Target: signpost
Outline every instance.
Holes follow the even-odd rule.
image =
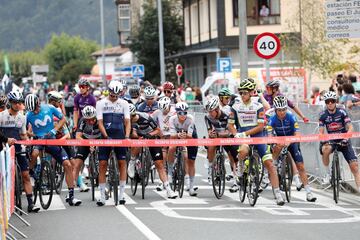
[[[270,81],[270,65],[268,59],[270,59],[274,57],[279,53],[281,45],[279,39],[275,34],[267,32],[263,32],[265,33],[260,34],[255,38],[253,46],[255,53],[261,58],[265,59],[266,77],[266,81]]]
[[[132,70],[132,74],[133,78],[141,78],[145,76],[145,69],[144,65],[132,65],[131,70]]]
[[[360,0],[328,0],[325,2],[325,6],[326,28],[326,37],[329,39],[337,39],[360,38]]]
[[[225,73],[228,72],[232,72],[232,62],[231,58],[227,57],[228,58],[218,58],[217,61],[217,72],[222,72],[224,76],[224,81],[225,79]]]
[[[178,64],[176,66],[176,74],[178,78],[177,77],[178,86],[180,86],[180,79],[183,74],[183,69],[182,65]]]

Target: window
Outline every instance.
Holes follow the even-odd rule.
[[[279,24],[281,23],[280,18],[280,0],[247,0],[246,4],[247,18],[247,22],[248,26],[257,25],[262,25]],[[233,25],[238,27],[238,0],[233,0]]]
[[[118,12],[119,30],[120,32],[127,31],[131,31],[131,20],[130,5],[128,4],[119,4],[118,7]]]

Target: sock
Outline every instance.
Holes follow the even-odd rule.
[[[31,194],[26,194],[27,199],[28,203],[28,207],[29,206],[33,204],[33,200],[32,199],[33,195]]]
[[[329,174],[330,174],[330,170],[329,165],[327,166],[325,166],[326,173]]]
[[[190,181],[190,189],[193,189],[194,185],[194,180],[195,176],[191,176],[189,177]]]
[[[278,187],[279,188],[274,188],[275,195],[276,194],[280,194],[280,188]]]
[[[120,181],[119,189],[120,187],[119,192],[119,200],[122,200],[124,197],[125,187],[126,181]]]
[[[68,188],[69,192],[69,198],[72,199],[74,198],[74,188]]]
[[[106,183],[100,183],[99,186],[100,191],[101,195],[101,198],[105,199],[105,193]]]
[[[166,181],[163,183],[166,190],[171,190],[170,185],[168,181]]]
[[[172,176],[173,170],[173,168],[174,164],[169,162],[168,163],[168,175]]]
[[[307,186],[304,186],[304,188],[306,192],[307,193],[311,193],[311,190],[309,185],[305,185]]]

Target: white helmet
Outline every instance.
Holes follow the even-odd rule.
[[[164,111],[169,109],[171,102],[171,101],[169,97],[162,97],[158,102],[158,106],[160,110]]]
[[[40,103],[38,96],[34,94],[30,94],[26,96],[25,101],[25,107],[27,111],[34,111],[36,108]]]
[[[275,88],[280,86],[280,80],[276,79],[272,80],[271,80],[266,83],[266,86],[269,87]]]
[[[211,111],[219,107],[220,101],[219,103],[219,99],[218,97],[214,97],[212,98],[206,103],[205,107],[206,111]]]
[[[189,108],[187,103],[185,102],[180,102],[176,104],[176,111],[187,111],[188,109]]]
[[[87,105],[87,106],[83,108],[82,112],[82,116],[86,119],[88,119],[95,118],[96,116],[96,111],[95,107],[91,106],[92,105]]]
[[[59,92],[55,91],[50,91],[48,94],[48,100],[50,101],[52,100],[57,101],[57,102],[62,100],[63,98],[63,97]]]
[[[328,99],[332,99],[336,100],[337,98],[337,97],[336,93],[332,91],[330,91],[326,92],[323,96],[323,100],[326,101]]]
[[[102,95],[101,92],[102,91],[96,90],[93,92],[94,97],[100,97]]]
[[[130,115],[131,114],[135,114],[136,112],[136,106],[135,105],[130,103],[129,106]]]
[[[7,98],[10,102],[14,101],[18,101],[23,102],[24,100],[22,93],[21,93],[18,91],[12,91],[8,93]]]
[[[146,86],[144,90],[145,98],[153,98],[156,94],[156,90],[151,86]]]
[[[110,82],[108,86],[109,90],[115,94],[120,94],[123,90],[123,85],[118,81],[114,81],[114,80]]]
[[[273,105],[275,109],[283,109],[288,107],[287,100],[285,96],[276,96],[273,100]]]

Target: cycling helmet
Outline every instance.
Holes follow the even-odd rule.
[[[102,95],[100,90],[95,90],[93,93],[94,97],[100,97]]]
[[[34,94],[30,94],[26,96],[25,101],[25,107],[27,111],[34,111],[36,108],[40,103],[38,96]]]
[[[62,100],[63,98],[63,97],[59,92],[55,91],[50,91],[47,96],[48,96],[48,101],[53,101],[51,100],[58,102]]]
[[[7,97],[8,101],[12,102],[13,101],[22,101],[20,102],[24,101],[24,99],[22,93],[21,93],[18,91],[12,91],[8,93]]]
[[[81,112],[82,112],[82,116],[86,119],[91,119],[96,117],[96,111],[95,107],[91,106],[92,105],[89,105],[85,106]]]
[[[280,86],[280,81],[278,80],[271,80],[266,83],[266,87],[276,88]]]
[[[230,90],[228,88],[224,87],[225,88],[222,88],[218,94],[219,97],[224,96],[231,96],[232,94]]]
[[[162,87],[163,87],[163,90],[173,90],[174,88],[174,87],[173,83],[172,83],[168,81],[164,83]]]
[[[160,110],[164,111],[169,109],[171,102],[170,98],[166,97],[162,97],[158,102],[158,106]]]
[[[240,84],[238,89],[240,90],[244,90],[253,91],[255,89],[256,85],[255,83],[248,79],[243,79],[240,83]]]
[[[140,93],[140,87],[137,85],[133,85],[129,90],[129,96],[130,94],[131,98],[135,98],[139,97]]]
[[[134,115],[136,112],[136,106],[135,105],[130,103],[129,106],[129,110],[131,115]]]
[[[218,97],[214,97],[210,99],[205,105],[206,112],[207,110],[208,112],[213,110],[219,107],[220,102]]]
[[[115,94],[120,94],[123,90],[123,85],[118,81],[111,81],[108,86],[109,90],[110,91],[114,93]]]
[[[85,78],[81,78],[80,80],[79,78],[78,84],[79,86],[84,85],[91,87],[89,86],[91,86],[89,80]]]
[[[123,86],[123,88],[127,88],[127,81],[124,79],[120,79],[119,81]]]
[[[331,91],[327,91],[323,96],[323,100],[325,101],[329,99],[333,99],[336,100],[337,98],[337,96],[335,92]]]
[[[188,109],[189,108],[187,103],[185,102],[181,102],[177,103],[175,108],[177,112],[178,111],[187,111]]]
[[[145,98],[153,98],[156,94],[156,90],[151,86],[146,86],[144,90]]]
[[[102,93],[103,96],[107,97],[109,94],[109,90],[103,90]]]
[[[283,109],[288,107],[287,100],[288,99],[284,96],[276,96],[273,100],[273,105],[275,109]]]
[[[2,107],[6,106],[6,105],[8,102],[8,100],[6,96],[5,95],[1,95],[0,98],[0,107]]]

